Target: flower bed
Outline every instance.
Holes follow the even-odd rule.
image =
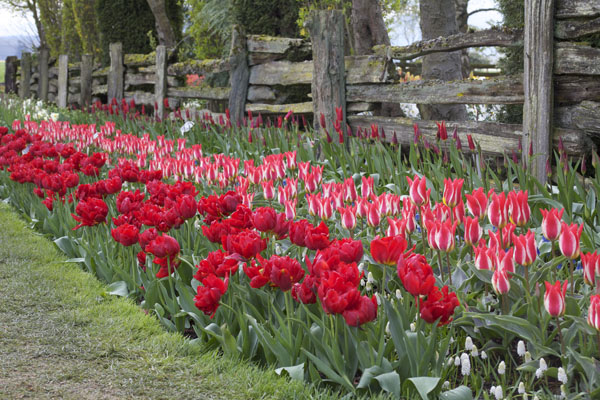
[[[170,330],[179,331],[221,347],[225,353],[258,361],[298,379],[329,384],[344,392],[386,391],[396,396],[456,398],[565,395],[581,393],[598,396],[596,364],[599,355],[600,297],[594,294],[600,269],[597,253],[597,177],[589,182],[589,191],[561,153],[556,173],[559,193],[553,196],[516,163],[507,160],[507,180],[500,180],[476,152],[465,156],[457,150],[457,136],[449,140],[441,123],[438,142],[425,148],[412,146],[404,164],[396,145],[386,146],[376,140],[377,129],[352,139],[350,150],[332,141],[319,143],[322,161],[305,145],[316,139],[285,120],[265,128],[254,120],[240,133],[227,122],[201,121],[206,136],[203,145],[158,136],[123,134],[113,121],[100,125],[72,125],[67,122],[13,122],[11,130],[2,130],[0,157],[5,193],[37,225],[57,237],[56,244],[74,260],[112,285],[114,293],[136,298]],[[394,166],[396,172],[388,176],[361,173],[362,169],[382,172]],[[208,155],[206,147],[222,150]]]

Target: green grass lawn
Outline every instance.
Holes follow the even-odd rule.
[[[321,396],[300,382],[279,377],[272,371],[266,371],[237,360],[229,359],[185,339],[180,335],[166,332],[155,318],[144,313],[141,308],[128,299],[107,295],[107,288],[91,275],[84,272],[74,263],[66,263],[53,244],[40,234],[31,231],[10,207],[0,201],[0,383],[0,398],[13,399],[18,398],[119,399],[129,398],[226,399],[308,398]],[[336,398],[330,394],[323,397]]]

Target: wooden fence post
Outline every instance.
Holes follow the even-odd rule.
[[[554,23],[553,18],[554,0],[525,0],[524,55],[524,71],[523,80],[524,90],[522,156],[534,177],[538,179],[540,183],[545,184],[547,180],[546,163],[551,161],[552,152],[551,141],[552,136],[553,90],[552,78],[553,66],[553,43]],[[531,145],[534,158],[530,159],[528,154]]]
[[[58,88],[57,103],[58,107],[65,108],[67,107],[68,95],[68,55],[59,55],[58,68]]]
[[[89,54],[84,54],[81,61],[80,84],[81,85],[80,90],[80,105],[83,109],[87,109],[91,102],[92,86],[93,55]]]
[[[110,44],[110,57],[111,63],[108,77],[107,100],[110,103],[114,97],[119,102],[122,100],[124,91],[124,70],[123,59],[122,44],[119,42]]]
[[[250,73],[248,64],[246,36],[239,26],[235,26],[232,33],[232,41],[229,60],[231,71],[230,81],[231,89],[228,105],[231,120],[234,125],[240,124],[244,117],[245,113],[245,108],[248,91],[249,77]]]
[[[21,99],[25,99],[30,97],[31,73],[31,53],[27,52],[23,52],[21,57],[21,74],[20,95]]]
[[[39,73],[38,94],[38,98],[44,101],[48,101],[49,75],[48,67],[49,57],[49,49],[45,47],[41,47],[39,53],[39,58],[38,69]]]
[[[167,95],[167,50],[165,45],[159,45],[156,49],[156,70],[155,93],[155,104],[156,102],[155,116],[158,116],[162,120],[164,117],[164,100]]]
[[[15,56],[10,56],[6,58],[5,65],[5,93],[17,93],[17,77],[16,79],[17,74],[18,58]]]
[[[342,131],[346,134],[346,96],[344,50],[344,16],[340,10],[314,11],[309,17],[308,26],[312,43],[313,61],[313,74],[311,91],[312,95],[314,118],[314,130],[320,130],[320,116],[323,115],[326,123],[326,128],[330,135],[335,135],[334,124],[337,118],[335,108],[339,106],[342,110],[342,121],[340,121]]]

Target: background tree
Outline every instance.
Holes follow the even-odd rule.
[[[29,12],[32,15],[39,39],[40,47],[47,47],[45,32],[41,20],[38,9],[38,0],[0,0],[0,3],[2,3],[9,6],[13,11],[22,13],[23,15],[27,15]]]
[[[96,56],[100,56],[100,39],[98,29],[98,19],[96,14],[95,5],[96,0],[71,0],[73,7],[73,13],[75,21],[77,33],[78,33],[82,48],[82,54],[92,54]]]
[[[146,0],[97,0],[96,7],[101,46],[104,62],[108,61],[108,50],[110,43],[121,41],[124,53],[148,53],[152,51],[151,38],[156,43],[158,39],[156,32],[155,17]],[[177,0],[166,0],[165,3],[167,15],[175,33],[176,41],[180,40],[183,19],[181,3]]]
[[[165,0],[147,0],[149,6],[155,18],[157,36],[160,44],[164,45],[168,48],[174,48],[176,44],[176,37],[168,15],[167,14]]]
[[[68,54],[70,59],[80,59],[82,52],[82,43],[77,29],[74,8],[74,0],[63,0],[61,11],[61,36],[60,47],[58,50],[58,54]]]
[[[189,18],[189,26],[187,33],[191,38],[193,42],[193,52],[195,56],[200,59],[211,58],[217,58],[227,56],[229,52],[229,46],[234,19],[231,10],[232,5],[231,0],[188,0],[187,4],[189,7],[187,11]]]
[[[62,46],[62,30],[61,26],[62,20],[62,2],[59,0],[37,0],[37,5],[44,35],[46,45],[50,50],[51,56],[56,57],[60,54]]]
[[[454,0],[420,0],[420,24],[423,41],[441,36],[447,36],[458,33]],[[461,57],[461,51],[428,55],[423,58],[422,77],[426,79],[438,79],[446,81],[463,79]],[[462,105],[419,105],[421,117],[427,120],[467,120],[466,106]]]
[[[300,32],[297,22],[299,15],[300,3],[296,0],[233,0],[233,15],[236,23],[243,27],[246,33],[253,34],[264,34],[273,36],[292,37],[300,37]]]

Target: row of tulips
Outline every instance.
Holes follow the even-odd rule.
[[[570,300],[583,304],[592,290],[573,278],[575,261],[571,262],[569,274],[555,265],[579,258],[582,227],[564,223],[559,209],[544,210],[541,226],[533,227],[527,191],[487,192],[481,187],[465,194],[462,179],[447,179],[439,192],[423,175],[407,178],[405,195],[386,192],[363,175],[359,194],[353,178],[323,183],[323,167],[296,161],[296,153],[265,155],[260,164],[219,154],[203,157],[201,146],[186,147],[186,141],[123,135],[111,123],[101,127],[70,126],[66,123],[23,123],[26,132],[3,136],[1,160],[15,181],[30,182],[51,209],[74,196],[74,216],[81,226],[101,228],[107,215],[113,216],[112,238],[126,247],[114,250],[123,264],[115,278],[127,282],[128,291],[139,298],[167,325],[183,331],[191,326],[201,338],[219,341],[226,351],[238,352],[270,362],[296,376],[300,365],[303,377],[319,381],[322,375],[350,391],[380,388],[394,394],[438,392],[443,387],[468,383],[478,396],[488,389],[483,379],[457,373],[445,358],[462,351],[458,338],[473,337],[491,356],[486,363],[505,363],[506,353],[485,335],[499,336],[504,346],[525,338],[535,358],[527,363],[542,363],[544,355],[562,364],[573,378],[562,390],[592,391],[581,378],[587,358],[598,352],[587,344],[572,346],[578,329],[584,329],[569,305]],[[518,381],[503,381],[493,387],[516,393],[523,384],[528,392],[550,389],[541,382],[523,380],[530,366],[506,359]],[[596,253],[581,255],[587,286],[594,286],[598,272]],[[68,170],[87,183],[73,186],[43,183],[45,176],[64,176]],[[591,298],[587,326],[598,329],[598,300]],[[538,293],[544,279],[565,278],[559,290],[547,282],[543,301]],[[548,318],[555,318],[560,338],[547,334]],[[566,332],[563,339],[558,317],[571,314]],[[410,344],[423,349],[425,364],[407,349]],[[105,150],[89,156],[63,148]],[[338,313],[349,327],[361,326],[359,330],[345,329],[335,321]],[[262,353],[246,343],[254,338],[263,345]],[[278,353],[277,343],[293,353],[291,358]],[[190,310],[186,297],[208,317]],[[266,289],[267,297],[254,293],[247,287]],[[577,356],[553,347],[566,344]],[[565,295],[566,278],[571,282],[571,296]],[[349,345],[359,350],[353,363]],[[449,324],[460,303],[459,319]],[[424,375],[436,377],[435,381],[416,379]],[[251,329],[242,326],[244,317],[250,321]],[[332,349],[320,348],[318,343],[330,343]],[[101,238],[96,231],[86,239]],[[488,284],[497,295],[488,295]],[[22,139],[26,146],[11,144]],[[556,241],[563,257],[557,257]],[[543,302],[547,314],[539,314]],[[314,340],[303,339],[300,330]],[[205,193],[198,201],[197,189]],[[442,201],[434,202],[431,191]],[[137,242],[142,251],[132,251]],[[428,328],[418,321],[433,323]],[[116,202],[108,201],[117,192]],[[195,211],[204,217],[201,224]],[[296,321],[303,315],[304,325]]]

